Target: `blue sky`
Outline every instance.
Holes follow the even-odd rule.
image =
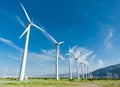
[[[120,59],[120,33],[120,1],[118,0],[37,0],[33,1],[21,0],[11,1],[5,0],[1,0],[0,3],[0,39],[0,75],[2,76],[4,71],[5,72],[9,75],[18,75],[20,67],[23,49],[24,47],[25,36],[20,39],[18,39],[19,37],[25,29],[25,26],[28,22],[22,9],[20,5],[20,1],[23,4],[27,11],[32,21],[39,26],[43,28],[50,34],[59,42],[60,41],[65,41],[65,43],[61,45],[60,46],[60,55],[61,53],[59,60],[59,69],[60,73],[63,73],[68,72],[68,56],[64,55],[69,52],[68,51],[69,45],[71,48],[75,48],[75,46],[77,50],[79,47],[87,49],[87,50],[92,53],[90,55],[85,57],[85,59],[93,69],[93,70],[99,68],[119,63]],[[49,73],[54,73],[55,69],[55,54],[54,56],[55,47],[51,41],[40,31],[33,27],[31,27],[30,37],[29,44],[27,62],[26,71],[26,75],[41,75]],[[72,65],[74,73],[76,70],[74,61]]]

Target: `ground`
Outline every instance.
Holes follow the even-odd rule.
[[[120,87],[120,80],[81,80],[73,79],[75,80],[62,79],[58,81],[54,79],[30,79],[26,81],[11,80],[5,79],[3,80],[2,78],[0,81],[0,87]]]

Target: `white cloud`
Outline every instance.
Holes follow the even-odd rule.
[[[55,59],[55,56],[49,54],[45,55],[47,54],[44,54],[40,53],[42,54],[36,53],[28,53],[28,58],[29,58],[36,61],[37,60],[42,60],[51,61]]]
[[[43,54],[42,52],[42,54],[49,56],[53,58],[55,58],[56,54],[55,56],[56,52],[55,51],[57,50],[53,49],[48,50],[42,49]],[[63,60],[65,60],[65,58],[60,54],[59,53],[59,58]]]
[[[95,53],[94,55],[91,56],[91,62],[93,62],[96,57]]]
[[[70,48],[70,52],[73,53],[74,51],[77,47],[78,46],[72,46],[74,47]]]
[[[53,49],[47,50],[43,49],[42,48],[41,53],[37,53],[31,52],[28,51],[28,56],[26,57],[30,59],[30,61],[34,61],[34,64],[36,62],[37,63],[39,61],[51,61],[55,60],[55,49]],[[23,49],[22,49],[15,44],[11,41],[7,39],[0,37],[0,41],[6,44],[14,49],[18,50],[20,52],[21,56],[19,55],[15,56],[17,55],[9,55],[9,58],[16,60],[21,60],[22,52],[23,54]],[[59,57],[61,60],[65,60],[65,58],[60,54],[59,53]]]
[[[86,59],[87,57],[93,53],[93,51],[89,51],[87,52],[83,55],[82,55],[79,57],[81,61],[87,60]]]
[[[7,39],[0,37],[0,41],[4,43],[13,48],[21,52],[22,52],[22,49],[16,45],[11,41]]]
[[[21,58],[11,55],[8,57],[14,60],[18,60],[18,61],[22,59],[19,59]]]
[[[22,27],[26,28],[25,24],[24,23],[19,16],[16,16],[16,17],[18,21],[21,25]]]
[[[112,27],[108,27],[108,33],[105,39],[104,44],[107,48],[111,47],[112,45],[112,43],[113,31]]]
[[[71,49],[71,54],[73,58],[78,58],[79,60],[79,62],[86,62],[88,65],[88,61],[87,63],[86,60],[88,57],[90,55],[94,52],[92,51],[91,51],[85,48],[76,46],[73,46]]]
[[[79,47],[77,46],[73,46],[70,50],[72,55],[74,58],[78,58],[85,49],[86,48]]]
[[[33,52],[28,51],[27,60],[26,70],[31,70],[33,74],[33,71],[34,73],[35,74],[42,74],[42,72],[38,70],[40,73],[35,73],[34,71],[36,71],[36,69],[41,67],[43,71],[44,72],[48,73],[48,71],[55,72],[53,71],[54,69],[53,67],[52,69],[50,68],[54,66],[56,58],[55,57],[55,49],[52,49],[48,50],[42,49],[39,53]],[[16,44],[9,40],[4,38],[0,37],[0,41],[4,43],[5,44],[6,44],[16,50],[17,50],[15,53],[7,55],[7,58],[9,58],[13,60],[16,60],[20,63],[21,62],[23,53],[23,49],[22,49],[16,45]],[[63,56],[63,55],[60,54],[59,57],[60,63],[62,60],[62,65],[63,63],[63,62],[65,59]],[[18,65],[15,66],[12,66],[12,65],[10,67],[14,68]],[[9,73],[11,76],[13,72],[10,72],[12,73]],[[47,67],[48,68],[43,68],[43,67]]]
[[[101,68],[104,66],[104,62],[100,59],[98,59],[98,67]]]

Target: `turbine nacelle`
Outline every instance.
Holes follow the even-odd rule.
[[[59,42],[55,43],[56,46],[64,43],[64,41]]]
[[[78,60],[80,58],[76,57],[75,56],[75,60]]]

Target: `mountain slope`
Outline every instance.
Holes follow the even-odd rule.
[[[120,76],[120,64],[115,64],[117,65],[114,65],[103,68],[96,70],[93,72],[92,73],[95,79],[96,78],[119,78]]]

